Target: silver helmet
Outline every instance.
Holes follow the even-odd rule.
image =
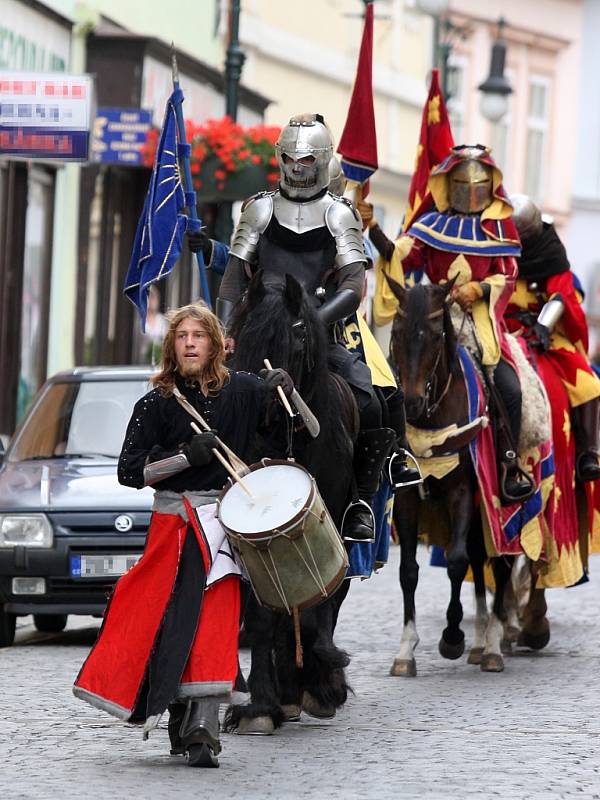
[[[288,198],[300,201],[310,199],[329,185],[329,163],[333,153],[333,146],[330,134],[321,116],[317,114],[303,114],[294,116],[282,130],[276,145],[276,152],[281,173],[280,186]]]
[[[530,197],[524,194],[511,194],[509,199],[513,207],[512,219],[523,242],[537,239],[543,231],[543,223],[541,211],[535,204]]]
[[[339,159],[335,155],[330,158],[328,169],[329,171],[329,184],[328,186],[329,192],[337,196],[343,196],[346,186],[346,178],[341,166]]]

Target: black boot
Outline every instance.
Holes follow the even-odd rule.
[[[221,746],[219,738],[219,704],[217,700],[210,698],[205,698],[198,700],[189,700],[179,732],[182,745],[185,750],[189,766],[198,767],[219,767],[217,756],[221,750]]]
[[[500,481],[501,501],[503,505],[511,505],[515,503],[523,502],[533,495],[535,491],[535,485],[533,480],[529,474],[524,470],[515,452],[511,450],[507,450],[501,460],[500,465]]]
[[[600,466],[598,458],[598,448],[600,444],[600,416],[599,412],[600,402],[598,397],[573,409],[573,413],[575,424],[576,448],[577,452],[576,473],[578,480],[583,482],[596,480],[600,479]]]
[[[394,490],[422,483],[423,479],[417,463],[405,447],[396,446],[391,454],[387,463],[386,474],[391,485]],[[412,464],[410,467],[407,459],[411,458]]]
[[[345,541],[354,542],[373,542],[375,538],[375,522],[371,505],[379,484],[381,471],[388,456],[390,448],[395,440],[395,432],[389,428],[378,428],[369,430],[360,431],[354,449],[354,471],[358,495],[358,499],[350,504],[346,510],[342,522],[342,537]]]
[[[168,732],[171,746],[170,755],[185,755],[185,751],[180,736],[180,729],[186,709],[186,703],[171,703],[168,707],[169,716],[168,727]]]

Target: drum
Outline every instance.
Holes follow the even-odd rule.
[[[292,462],[265,459],[261,463],[253,465],[243,480],[253,496],[248,496],[238,483],[229,481],[218,500],[218,517],[246,570],[258,600],[264,606],[273,610],[291,613],[294,608],[302,609],[316,605],[334,593],[344,579],[348,563],[347,555],[340,536],[317,489],[314,479],[302,466]]]

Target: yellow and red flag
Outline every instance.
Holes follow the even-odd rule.
[[[441,163],[448,154],[454,143],[447,110],[439,82],[439,70],[433,68],[428,96],[423,110],[420,135],[416,154],[414,171],[409,190],[408,205],[402,230],[407,231],[416,217],[427,194],[427,184],[431,169]]]

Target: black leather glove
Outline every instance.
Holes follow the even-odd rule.
[[[285,395],[289,397],[292,393],[295,387],[293,382],[289,374],[284,370],[280,368],[271,370],[265,369],[261,370],[258,374],[265,382],[270,391],[275,392],[278,386],[281,386]]]
[[[186,234],[188,242],[189,249],[194,253],[202,251],[205,262],[209,263],[212,255],[212,242],[203,229],[196,232],[189,232]]]
[[[214,457],[212,449],[218,447],[216,436],[213,431],[208,431],[194,435],[187,447],[186,455],[191,466],[198,467],[206,466]]]
[[[542,352],[546,352],[550,347],[550,331],[546,326],[538,322],[536,322],[533,326],[530,333],[529,340],[532,345],[540,349]]]

